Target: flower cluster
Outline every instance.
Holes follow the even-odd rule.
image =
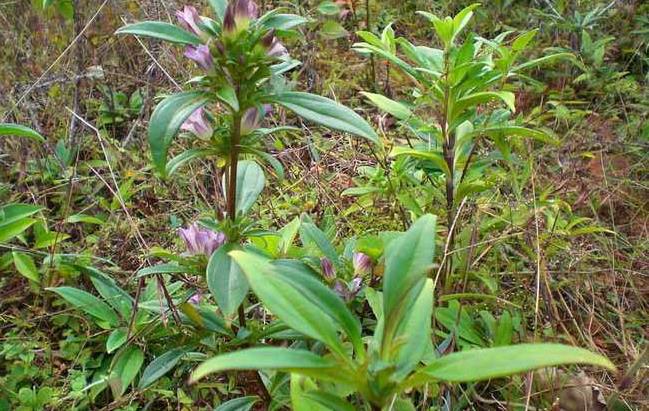
[[[210,34],[206,29],[204,19],[193,6],[186,6],[181,10],[176,11],[176,17],[180,26],[184,29],[200,38],[203,44],[186,46],[184,56],[193,61],[209,76],[221,76],[229,71],[227,67],[228,62],[236,61],[242,63],[244,54],[237,54],[239,38],[245,38],[244,34],[252,30],[256,33],[251,35],[255,40],[255,50],[262,50],[260,55],[255,58],[261,58],[260,64],[267,64],[268,61],[289,56],[286,48],[276,36],[274,29],[264,29],[260,27],[255,27],[252,23],[259,18],[259,9],[253,0],[231,0],[228,5],[223,16],[221,32],[218,36]],[[203,140],[211,138],[213,130],[209,122],[205,119],[203,109],[199,109],[186,120],[181,129],[192,133]],[[241,135],[248,135],[261,126],[262,119],[270,112],[270,105],[248,108],[243,113],[241,123]],[[226,73],[225,78],[230,78]]]
[[[333,290],[344,300],[349,303],[356,297],[362,288],[362,277],[372,272],[372,261],[370,257],[363,253],[357,252],[353,254],[352,263],[354,270],[354,278],[348,283],[336,278],[336,271],[331,260],[325,257],[321,258],[320,262],[321,266],[322,274],[326,281],[333,284]]]

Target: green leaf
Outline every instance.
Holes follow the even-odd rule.
[[[13,251],[12,254],[15,267],[18,272],[25,277],[30,280],[39,284],[40,280],[40,274],[32,257],[28,254],[15,251]]]
[[[298,15],[292,14],[288,14],[274,13],[263,20],[263,24],[266,28],[284,31],[290,30],[300,25],[307,23],[308,19]]]
[[[404,343],[399,348],[396,357],[397,370],[395,379],[400,380],[404,378],[417,366],[424,356],[428,347],[426,342],[430,341],[431,329],[431,322],[433,303],[433,280],[427,279],[424,286],[412,307],[405,316],[397,332],[397,341]]]
[[[265,185],[265,178],[264,173],[260,166],[254,161],[245,160],[238,162],[237,169],[237,179],[236,206],[237,214],[241,213],[245,215],[255,203],[257,199],[263,190]]]
[[[137,275],[138,279],[140,277],[156,274],[184,273],[186,273],[190,270],[186,267],[175,264],[169,263],[163,263],[153,266],[144,268],[138,271]]]
[[[24,219],[16,221],[6,224],[0,224],[0,243],[6,242],[10,240],[29,228],[33,224],[38,220],[31,218],[24,218]]]
[[[277,274],[294,287],[304,296],[309,299],[324,312],[343,329],[352,343],[357,353],[362,357],[364,354],[364,349],[361,337],[361,325],[359,321],[349,310],[343,301],[327,287],[318,280],[309,272],[307,267],[301,263],[292,261],[277,261],[273,263],[277,268]]]
[[[241,249],[237,244],[225,244],[213,253],[208,264],[206,273],[207,283],[209,288],[224,316],[229,317],[236,312],[239,306],[245,298],[249,290],[249,285],[239,266],[234,262],[228,253],[231,251]]]
[[[70,216],[66,219],[67,224],[68,223],[84,223],[91,224],[102,225],[106,222],[96,217],[85,214],[75,214]]]
[[[0,136],[12,136],[23,137],[31,139],[39,142],[43,142],[46,140],[42,135],[30,128],[22,125],[17,124],[5,123],[0,123]]]
[[[111,326],[117,326],[119,322],[119,319],[117,315],[107,304],[88,292],[71,287],[63,286],[64,287],[48,288],[46,289],[56,293],[59,295],[66,301],[77,308]]]
[[[365,138],[379,145],[378,136],[371,126],[360,116],[350,109],[330,99],[320,96],[312,94],[300,92],[283,92],[272,97],[271,101],[279,104],[294,112],[299,116],[305,119],[325,126],[326,127],[348,132]]]
[[[502,377],[535,369],[560,365],[575,364],[589,364],[615,370],[615,366],[606,358],[602,356],[581,348],[558,344],[521,344],[509,346],[470,350],[454,353],[437,359],[431,364],[420,371],[430,378],[452,382],[470,382]]]
[[[419,295],[424,285],[426,274],[433,262],[436,230],[436,217],[428,214],[421,217],[405,232],[387,246],[385,253],[385,271],[383,285],[384,328],[382,343],[382,355],[387,355],[393,342],[396,331],[402,320],[404,315]]]
[[[228,84],[219,89],[215,93],[218,99],[227,104],[233,112],[239,111],[239,104],[236,92],[233,87]]]
[[[125,320],[129,319],[132,313],[134,302],[133,298],[116,284],[114,280],[99,270],[93,267],[76,265],[75,267],[89,276],[95,288],[107,303],[115,309],[121,316]]]
[[[471,134],[476,136],[482,134],[490,136],[498,135],[511,136],[518,136],[531,138],[542,142],[551,144],[558,145],[559,141],[553,136],[548,133],[541,130],[537,130],[519,126],[504,125],[478,129],[474,130]]]
[[[143,389],[151,385],[175,367],[185,354],[185,350],[178,348],[166,352],[153,360],[144,370],[138,385],[138,389]]]
[[[547,63],[553,62],[556,60],[567,60],[573,62],[577,61],[574,55],[570,53],[558,53],[546,56],[545,56],[525,62],[511,69],[511,72],[516,72],[524,70],[541,65]]]
[[[208,360],[199,365],[195,371],[191,374],[190,382],[195,382],[207,375],[227,370],[258,370],[262,369],[286,371],[300,373],[300,371],[311,369],[326,369],[336,367],[334,363],[309,351],[303,350],[298,350],[276,347],[256,347],[219,355]]]
[[[233,399],[221,404],[213,410],[215,411],[250,411],[255,404],[261,400],[258,396],[246,396],[242,397]]]
[[[208,0],[209,5],[210,5],[219,21],[220,22],[222,23],[228,3],[228,0]]]
[[[0,242],[6,242],[16,236],[23,232],[37,221],[36,219],[29,218],[25,218],[20,220],[7,223],[0,223]]]
[[[403,104],[390,99],[384,96],[383,95],[365,92],[360,93],[370,100],[375,106],[384,111],[390,114],[396,118],[400,120],[405,120],[411,117],[412,113],[408,107]]]
[[[108,380],[112,392],[114,397],[117,398],[121,397],[126,391],[129,385],[133,382],[143,363],[144,359],[144,354],[137,346],[130,346],[118,354],[114,360],[111,374]]]
[[[209,99],[203,92],[191,91],[171,95],[160,102],[154,111],[149,122],[148,139],[154,164],[160,173],[165,176],[166,171],[167,153],[172,140],[185,120],[196,110],[205,105]]]
[[[11,203],[5,205],[0,208],[0,227],[5,224],[11,223],[16,221],[30,216],[42,210],[44,207],[29,204],[17,203]]]
[[[259,299],[263,302],[265,307],[293,329],[307,336],[323,342],[334,351],[340,354],[344,354],[344,349],[337,335],[337,324],[331,321],[330,317],[317,306],[289,281],[283,276],[278,273],[280,268],[270,264],[268,260],[255,254],[238,251],[233,251],[229,254],[241,268],[246,276],[251,287]]]
[[[515,112],[515,97],[514,93],[503,91],[489,91],[487,92],[477,92],[459,99],[453,107],[453,118],[461,114],[469,108],[496,100],[502,100],[512,112]]]
[[[45,9],[52,5],[54,1],[55,0],[42,0],[42,8]]]
[[[322,253],[326,257],[331,261],[334,266],[339,267],[339,258],[334,246],[323,231],[314,224],[310,222],[303,221],[299,227],[300,238],[303,244],[307,247],[312,244],[316,246]]]
[[[442,153],[438,151],[414,149],[408,147],[402,146],[395,146],[389,155],[394,156],[398,156],[405,155],[423,160],[431,161],[432,163],[446,175],[450,175],[450,171]]]
[[[215,154],[215,151],[212,149],[189,149],[172,158],[166,165],[165,172],[166,176],[170,176],[176,172],[179,168],[183,166],[190,161],[199,158],[207,157]]]
[[[202,44],[201,39],[195,35],[184,30],[170,23],[155,21],[146,21],[126,25],[118,29],[114,34],[129,34],[139,36],[149,37],[159,39],[173,43],[189,45],[198,45]]]
[[[106,341],[106,353],[110,354],[122,346],[127,340],[127,329],[123,327],[113,330],[109,336]]]

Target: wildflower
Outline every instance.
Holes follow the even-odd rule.
[[[223,29],[224,32],[229,34],[233,33],[236,34],[247,29],[249,27],[250,21],[256,19],[258,16],[258,8],[255,2],[251,0],[233,0],[228,5],[224,14]]]
[[[199,304],[202,298],[202,296],[200,292],[198,292],[194,294],[188,299],[188,302],[195,305]]]
[[[271,30],[263,37],[261,42],[266,50],[266,54],[270,57],[282,58],[288,56],[288,52],[286,48],[278,39],[275,35],[275,29]]]
[[[204,37],[204,32],[200,29],[199,25],[203,23],[195,7],[191,6],[184,6],[183,10],[177,10],[175,14],[178,21],[181,26],[186,30],[200,37]]]
[[[217,232],[201,227],[196,223],[194,223],[185,229],[179,229],[178,233],[185,243],[187,250],[190,255],[197,255],[202,254],[208,257],[226,242],[225,234],[221,232]]]
[[[348,303],[354,300],[362,288],[362,278],[356,277],[348,284],[340,280],[336,281],[333,287],[334,291],[346,302]]]
[[[203,108],[199,108],[190,115],[181,126],[181,130],[188,131],[192,133],[201,139],[207,140],[211,138],[213,133],[213,130],[209,123],[204,116],[204,112]]]
[[[247,110],[244,114],[241,120],[241,135],[245,135],[249,134],[260,127],[264,117],[271,112],[272,108],[270,105],[266,104],[261,107],[253,107]]]
[[[202,45],[196,46],[188,45],[185,50],[184,56],[196,62],[199,66],[205,70],[210,70],[213,66],[213,62],[211,54],[208,45]]]
[[[369,274],[372,269],[372,262],[369,256],[363,253],[357,252],[353,254],[353,259],[354,275],[362,275]]]
[[[335,278],[336,272],[335,274],[335,269],[330,259],[324,257],[320,260],[323,276],[328,280],[332,280]]]

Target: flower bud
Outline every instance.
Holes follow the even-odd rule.
[[[270,113],[272,108],[270,105],[266,104],[261,107],[253,107],[247,110],[244,114],[241,120],[241,128],[240,132],[242,136],[249,134],[260,127],[263,120],[266,114]]]
[[[288,55],[288,52],[286,48],[278,39],[275,35],[275,31],[276,30],[272,29],[262,38],[261,42],[262,46],[266,49],[266,54],[270,57],[276,57],[280,58]]]
[[[203,108],[199,108],[190,115],[181,126],[181,130],[191,132],[199,138],[204,140],[208,140],[212,137],[213,131],[211,126],[204,116],[204,112]]]
[[[205,33],[201,30],[199,26],[202,22],[202,21],[195,7],[191,6],[184,6],[183,10],[177,10],[175,14],[178,21],[181,26],[186,30],[200,37],[204,37]]]
[[[363,253],[357,252],[353,254],[353,259],[354,275],[362,275],[369,274],[372,269],[372,261],[369,256]]]
[[[328,280],[332,280],[335,278],[336,274],[335,269],[332,264],[331,260],[325,257],[322,257],[320,261],[323,277]]]
[[[187,250],[190,255],[199,255],[201,254],[210,257],[212,253],[224,244],[227,240],[225,234],[221,232],[217,232],[201,227],[196,223],[194,223],[185,229],[179,229],[178,233],[185,243]]]
[[[184,56],[194,61],[204,70],[209,71],[213,66],[213,61],[208,45],[202,45],[196,46],[188,45],[185,50]]]
[[[223,29],[224,33],[229,34],[237,34],[242,31],[246,30],[249,26],[251,20],[257,19],[258,15],[258,8],[255,2],[251,0],[232,0],[228,5],[224,14]]]

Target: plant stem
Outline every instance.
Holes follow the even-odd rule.
[[[241,114],[237,112],[233,114],[233,124],[232,126],[229,159],[229,171],[227,192],[227,196],[226,200],[227,204],[227,216],[233,223],[236,218],[236,190],[237,170],[239,151],[241,120]]]
[[[239,152],[239,144],[241,135],[241,114],[238,112],[233,113],[233,121],[232,125],[230,147],[229,172],[227,188],[227,217],[234,223],[236,216],[237,172]],[[242,303],[238,309],[239,328],[242,328],[246,326],[245,312]]]
[[[444,160],[448,168],[448,173],[446,176],[446,198],[448,236],[448,252],[452,253],[454,246],[453,222],[455,218],[454,195],[455,182],[454,179],[455,155],[455,135],[449,131],[450,102],[451,96],[450,87],[448,83],[449,57],[448,51],[445,51],[444,58],[444,63],[445,67],[444,72],[444,93],[442,126],[442,134],[444,142],[443,147]],[[446,290],[451,273],[453,268],[452,257],[446,259],[445,274],[442,285],[442,289]]]

